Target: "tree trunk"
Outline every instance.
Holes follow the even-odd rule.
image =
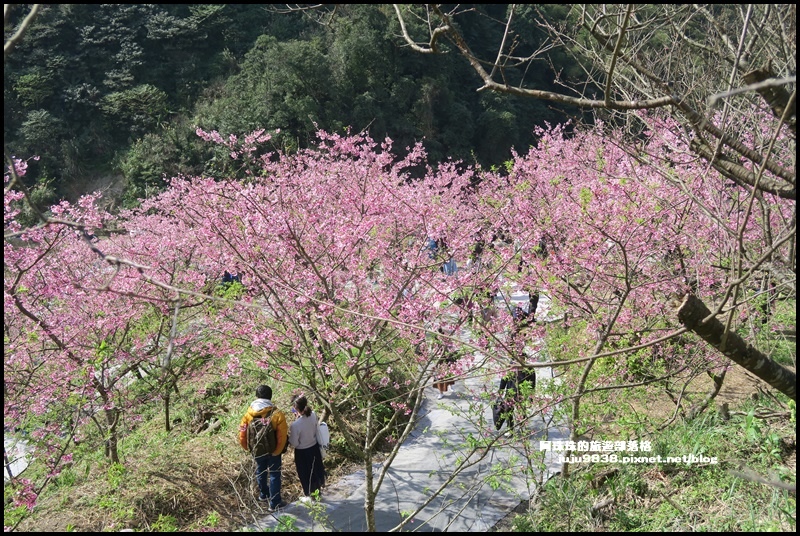
[[[723,345],[724,325],[716,318],[712,318],[704,323],[703,320],[711,315],[710,311],[700,299],[691,294],[687,294],[677,310],[678,319],[686,328],[694,332],[704,340],[716,348],[733,361],[763,380],[771,386],[796,401],[796,374],[777,363],[745,341],[738,334],[731,332],[727,333],[727,337]]]
[[[162,397],[164,406],[165,426],[165,431],[170,433],[171,429],[170,404],[170,396],[168,388],[166,394]]]
[[[106,422],[108,427],[108,437],[106,441],[107,455],[113,463],[120,463],[118,448],[117,426],[119,419],[119,411],[116,409],[107,409],[109,410],[104,410],[106,418]]]
[[[365,464],[366,474],[366,481],[364,503],[365,515],[367,526],[367,532],[377,532],[375,513],[375,509],[376,493],[374,489],[374,482],[372,470],[372,466],[369,462]]]

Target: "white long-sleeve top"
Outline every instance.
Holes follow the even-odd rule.
[[[318,420],[316,414],[312,411],[310,416],[299,415],[291,425],[289,431],[289,444],[296,449],[304,449],[309,448],[317,444],[316,433]]]

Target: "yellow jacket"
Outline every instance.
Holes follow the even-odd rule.
[[[240,422],[239,431],[239,442],[242,448],[249,451],[247,429],[251,421],[255,418],[264,416],[273,408],[271,416],[271,422],[277,433],[277,448],[271,455],[279,455],[284,452],[288,439],[288,426],[285,415],[282,411],[278,410],[270,401],[263,399],[256,399],[250,406]]]

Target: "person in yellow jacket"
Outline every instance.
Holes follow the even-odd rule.
[[[270,510],[277,510],[287,505],[281,498],[281,473],[282,455],[286,448],[288,437],[288,427],[285,415],[271,402],[272,392],[271,386],[261,385],[256,388],[256,399],[252,402],[240,423],[239,430],[239,442],[243,449],[251,451],[248,441],[248,428],[254,418],[270,416],[272,425],[276,432],[277,444],[273,452],[262,455],[253,454],[256,465],[256,478],[260,492],[258,500],[262,502],[269,502]]]

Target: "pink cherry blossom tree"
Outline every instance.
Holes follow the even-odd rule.
[[[744,195],[740,190],[728,187],[726,178],[696,159],[668,121],[662,121],[662,129],[646,133],[648,140],[635,156],[616,142],[620,134],[602,125],[567,137],[560,127],[544,131],[539,146],[515,158],[511,173],[485,190],[497,196],[486,206],[501,206],[511,235],[517,238],[526,268],[517,274],[521,286],[546,291],[560,306],[571,322],[586,326],[585,347],[569,362],[585,364],[577,384],[568,389],[573,401],[570,422],[576,436],[592,425],[579,412],[583,393],[629,386],[632,362],[644,348],[651,352],[652,366],[668,374],[694,367],[695,373],[708,371],[714,380],[714,392],[686,413],[697,413],[718,391],[729,363],[713,346],[699,346],[683,334],[691,327],[674,311],[685,306],[685,296],[698,296],[728,312],[729,325],[716,333],[728,332],[728,347],[722,341],[723,354],[741,363],[735,331],[745,317],[763,315],[752,303],[762,288],[742,284],[744,276],[758,269],[765,259],[791,258],[795,230],[793,202],[772,194]],[[750,369],[790,397],[794,397],[794,374],[749,347]],[[601,359],[620,362],[594,374],[592,370]],[[771,367],[753,367],[756,360]],[[696,322],[711,314],[708,309]]]
[[[367,474],[367,516],[374,516],[374,497],[385,475],[372,475],[374,457],[386,442],[395,446],[384,465],[388,468],[400,444],[414,427],[425,387],[429,385],[441,346],[424,344],[426,334],[445,326],[450,334],[467,319],[451,299],[458,290],[475,285],[488,274],[466,271],[448,277],[442,270],[443,257],[429,254],[428,239],[445,239],[450,256],[466,260],[481,215],[474,208],[473,172],[449,163],[436,171],[426,168],[421,147],[412,148],[405,158],[397,159],[388,140],[379,146],[365,135],[339,136],[320,132],[319,147],[291,156],[260,153],[259,147],[270,139],[262,131],[243,138],[223,138],[217,133],[198,132],[202,137],[230,148],[231,157],[248,161],[243,166],[261,171],[245,182],[196,178],[176,178],[167,192],[143,203],[140,213],[174,219],[184,228],[207,272],[217,274],[227,269],[241,274],[248,297],[223,312],[233,326],[227,334],[243,352],[228,365],[233,372],[245,356],[259,364],[271,378],[314,397],[332,417],[349,450],[362,458]],[[363,421],[365,437],[343,416],[355,409]]]
[[[74,444],[88,439],[88,427],[94,428],[110,461],[122,463],[118,448],[119,437],[138,420],[141,404],[160,396],[165,403],[165,421],[169,430],[169,399],[180,383],[205,370],[219,354],[226,354],[226,339],[218,336],[214,323],[197,319],[207,298],[200,294],[205,279],[192,271],[192,252],[181,248],[179,238],[183,231],[165,221],[147,221],[147,233],[125,232],[117,226],[123,222],[95,209],[95,196],[87,196],[74,206],[64,203],[50,208],[52,224],[21,230],[14,219],[17,193],[6,191],[5,226],[17,237],[4,242],[4,298],[5,308],[4,419],[7,429],[24,433],[32,456],[48,466],[48,477],[39,483],[14,479],[24,484],[19,497],[35,497],[70,457]],[[85,229],[95,230],[102,238],[89,241]],[[18,165],[17,173],[24,173],[24,166]]]
[[[696,163],[667,126],[652,134],[638,156],[618,148],[612,129],[600,127],[567,137],[560,127],[541,131],[542,144],[512,161],[507,173],[487,173],[452,163],[429,169],[419,146],[398,159],[388,140],[379,146],[366,136],[337,136],[321,132],[319,147],[291,156],[261,152],[270,137],[261,131],[241,139],[200,132],[201,136],[226,148],[251,174],[247,181],[176,177],[169,190],[116,219],[95,211],[90,197],[77,206],[57,205],[49,225],[19,233],[20,242],[6,240],[6,302],[13,314],[6,323],[12,358],[5,374],[15,380],[10,414],[34,406],[36,393],[58,401],[78,397],[75,419],[91,417],[101,408],[112,457],[128,372],[139,371],[141,382],[156,378],[152,392],[164,398],[167,427],[170,395],[180,376],[208,368],[234,375],[253,362],[272,378],[314,397],[334,419],[349,449],[362,455],[369,481],[365,513],[374,526],[374,499],[399,445],[413,427],[443,346],[426,343],[426,333],[449,339],[471,319],[472,348],[492,355],[488,367],[498,375],[523,357],[522,346],[546,332],[540,324],[520,331],[508,315],[490,313],[494,294],[502,285],[547,293],[569,320],[584,326],[582,353],[564,364],[583,363],[582,375],[560,395],[573,399],[571,419],[576,434],[590,423],[579,411],[585,394],[629,387],[630,360],[595,371],[597,363],[617,362],[617,357],[650,348],[665,364],[666,377],[686,367],[667,355],[676,349],[697,369],[721,376],[718,355],[681,337],[687,328],[675,324],[672,298],[689,292],[720,301],[731,291],[731,265],[740,251],[754,259],[781,252],[793,230],[791,205],[772,200],[771,209],[752,217],[751,202],[723,189],[724,179]],[[244,284],[221,296],[213,290],[225,270],[237,273]],[[372,474],[373,457],[385,442],[395,444],[381,474]],[[73,229],[124,229],[92,244]],[[366,437],[360,436],[344,416],[345,409],[364,418]],[[15,229],[12,191],[6,194],[6,229]],[[452,373],[469,375],[473,365],[468,352]],[[449,276],[442,265],[454,258],[462,268]],[[736,301],[736,311],[750,311],[747,301]],[[55,391],[51,377],[70,387]]]

